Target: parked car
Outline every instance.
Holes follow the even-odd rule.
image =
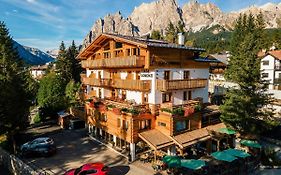
[[[56,147],[54,143],[53,139],[52,139],[48,137],[42,137],[26,143],[22,145],[20,149],[21,149],[21,154],[24,156],[33,156],[37,155],[44,156],[49,156],[55,153],[56,151]]]
[[[72,130],[78,129],[85,128],[85,121],[81,120],[82,119],[74,118],[76,119],[71,119],[69,123],[69,129]]]
[[[85,164],[78,168],[74,169],[72,169],[66,172],[64,175],[107,175],[109,170],[109,167],[106,166],[102,163],[87,163],[89,164]]]

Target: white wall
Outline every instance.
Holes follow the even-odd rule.
[[[126,93],[126,99],[129,100],[134,100],[137,104],[141,104],[142,102],[142,92],[132,91],[127,90]]]
[[[190,78],[193,79],[201,78],[204,79],[208,79],[209,77],[209,69],[157,69],[156,72],[156,77],[159,79],[164,79],[164,71],[170,71],[170,74],[171,80],[182,79],[183,79],[184,71],[189,71],[190,73]]]
[[[261,67],[260,65],[261,74],[264,73],[268,73],[268,77],[267,78],[263,78],[264,80],[268,80],[270,84],[273,84],[274,78],[274,74],[275,62],[275,58],[270,55],[265,56],[262,60],[261,58]],[[263,61],[269,61],[269,65],[263,65]]]

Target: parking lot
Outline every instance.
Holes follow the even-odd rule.
[[[62,174],[66,171],[70,169],[79,167],[83,164],[91,162],[101,162],[111,167],[110,174],[118,175],[122,175],[126,174],[131,175],[135,175],[154,174],[153,169],[149,166],[143,164],[137,161],[131,164],[128,164],[127,159],[122,156],[109,148],[97,142],[90,139],[87,135],[86,130],[62,130],[57,126],[50,126],[46,127],[36,128],[33,132],[45,132],[45,136],[48,136],[54,139],[55,143],[57,146],[57,153],[51,157],[43,158],[45,157],[28,158],[24,159],[25,162],[35,169],[41,170],[46,172],[50,174]]]

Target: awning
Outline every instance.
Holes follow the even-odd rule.
[[[244,139],[246,140],[242,140],[239,142],[243,145],[250,147],[257,148],[261,148],[261,146],[257,141],[249,140]]]
[[[244,158],[251,156],[251,155],[241,150],[235,149],[227,149],[229,150],[224,150],[223,152],[230,155],[237,157]]]
[[[180,167],[181,165],[181,161],[180,157],[176,156],[165,156],[162,161],[170,168]]]
[[[163,133],[156,129],[151,129],[153,130],[150,130],[139,133],[139,137],[145,142],[152,147],[157,150],[174,144],[173,140],[167,136],[163,134]]]
[[[217,152],[215,152],[210,155],[213,156],[215,159],[228,162],[231,162],[237,159],[237,158],[233,156],[223,152],[219,151]]]
[[[189,169],[196,170],[201,168],[205,166],[206,165],[205,161],[201,160],[190,159],[186,160],[188,159],[182,159],[181,162],[181,166]]]
[[[192,131],[177,135],[171,138],[177,143],[177,144],[180,148],[184,148],[197,143],[203,141],[210,139],[211,137],[208,131],[209,130],[217,130],[226,126],[222,123],[220,123],[218,124],[209,126],[204,128],[198,129]]]
[[[228,128],[222,128],[218,129],[218,132],[225,134],[232,135],[232,134],[236,134],[237,133],[233,130]]]

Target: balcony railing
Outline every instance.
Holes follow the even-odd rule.
[[[134,80],[125,80],[119,79],[115,80],[109,79],[103,79],[89,78],[85,77],[87,78],[82,78],[82,80],[83,84],[100,87],[104,87],[115,88],[131,90],[142,91],[150,91],[151,87],[151,83],[150,81]]]
[[[127,56],[129,57],[124,57],[108,58],[104,59],[88,60],[82,61],[82,67],[85,68],[118,68],[137,67],[143,67],[145,63],[145,60],[143,56]]]
[[[176,90],[187,89],[202,88],[206,86],[207,86],[207,79],[190,79],[186,80],[157,80],[156,84],[157,88],[157,90],[163,91]]]

